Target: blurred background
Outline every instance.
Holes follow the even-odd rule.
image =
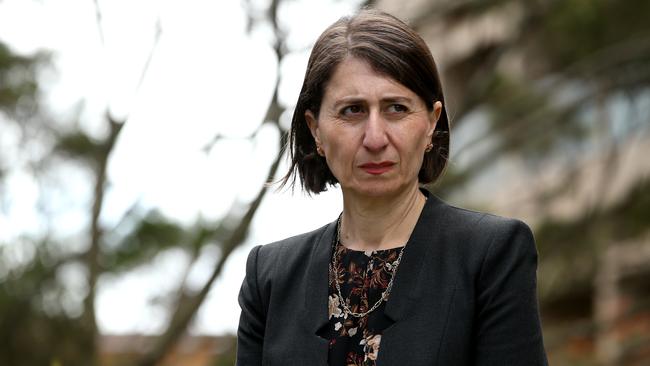
[[[0,0],[0,365],[233,365],[238,315],[237,294],[244,275],[245,256],[252,247],[320,227],[336,218],[342,207],[337,188],[313,197],[264,185],[285,175],[287,164],[281,151],[312,43],[329,23],[370,4],[408,21],[426,39],[441,70],[452,126],[451,162],[444,178],[429,189],[453,204],[525,220],[534,230],[540,256],[538,284],[546,347],[552,365],[650,365],[650,129],[650,2],[643,0],[464,0],[377,0],[242,0],[214,1]]]

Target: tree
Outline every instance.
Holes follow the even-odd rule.
[[[46,303],[65,295],[65,288],[53,280],[64,263],[51,252],[51,242],[47,235],[36,237],[25,234],[18,238],[16,243],[0,243],[0,311],[3,315],[0,319],[0,340],[5,345],[0,351],[0,358],[3,364],[23,365],[28,364],[46,364],[51,362],[50,355],[57,354],[71,360],[79,360],[71,349],[88,345],[83,336],[85,332],[78,322],[66,315],[61,308],[52,307],[46,308]],[[27,56],[15,55],[5,43],[0,43],[0,120],[4,133],[18,138],[17,144],[30,146],[36,136],[51,136],[52,130],[40,128],[41,112],[38,105],[39,91],[37,78],[38,70],[48,66],[48,55],[44,53]],[[39,156],[26,156],[25,150],[16,149],[10,143],[0,156],[0,179],[3,183],[12,178],[12,170],[39,171]],[[4,212],[11,197],[7,197],[8,192],[3,189],[0,196]]]

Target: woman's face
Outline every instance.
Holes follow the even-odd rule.
[[[442,108],[441,102],[436,102],[432,111],[428,111],[424,101],[411,90],[389,77],[376,73],[367,62],[353,57],[348,57],[336,67],[326,87],[317,120],[311,111],[306,112],[305,117],[316,143],[320,145],[330,169],[339,182],[343,191],[362,196],[386,196],[397,195],[417,185],[418,175],[426,148],[429,144]]]

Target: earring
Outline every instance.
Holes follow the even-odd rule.
[[[324,152],[321,146],[319,145],[318,144],[316,148],[318,155],[325,157]]]
[[[430,152],[433,148],[433,143],[429,143],[426,147],[425,149],[425,153],[426,153]]]

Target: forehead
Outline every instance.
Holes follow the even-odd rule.
[[[350,95],[370,97],[374,95],[395,94],[401,95],[407,97],[416,97],[417,95],[411,90],[388,75],[378,72],[372,67],[370,63],[362,59],[354,57],[346,57],[343,61],[336,66],[329,81],[327,83],[324,92],[325,99],[344,97]]]

